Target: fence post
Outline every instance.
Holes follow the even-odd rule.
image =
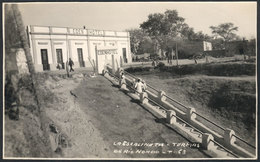
[[[214,140],[214,138],[211,134],[205,133],[203,133],[202,136],[202,148],[206,149],[204,150],[209,150],[213,148],[214,144],[212,141]]]
[[[176,123],[176,119],[175,115],[176,117],[176,112],[172,110],[168,110],[166,111],[167,113],[166,119],[167,123],[172,124]]]
[[[187,107],[186,116],[188,121],[191,121],[195,119],[196,118],[196,114],[193,112],[196,112],[195,108],[189,107]]]
[[[126,89],[126,81],[122,81],[122,79],[120,79],[119,82],[120,89]]]
[[[121,77],[121,73],[124,72],[124,69],[119,67],[117,71],[117,77],[120,78]]]
[[[165,98],[166,93],[163,91],[159,91],[158,94],[158,100],[161,102],[166,100],[166,96]]]
[[[141,94],[140,92],[140,101],[143,105],[144,104],[148,103],[148,96],[146,92],[142,92]]]
[[[230,129],[226,129],[224,132],[224,140],[225,144],[230,145],[234,144],[234,143],[236,140],[235,136],[232,136],[236,134],[235,133],[234,131]]]
[[[107,74],[107,69],[105,69],[102,71],[104,76]]]

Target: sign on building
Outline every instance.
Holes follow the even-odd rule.
[[[206,51],[212,51],[212,46],[211,42],[209,42],[203,41],[203,50]]]
[[[115,66],[115,60],[114,55],[117,55],[118,53],[118,48],[114,46],[97,46],[96,49],[96,59],[97,71],[100,75],[102,72],[108,64],[112,67],[112,68],[114,71],[116,67]]]

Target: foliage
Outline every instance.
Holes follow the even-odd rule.
[[[140,25],[140,28],[144,30],[159,46],[161,50],[165,50],[167,47],[167,42],[171,41],[172,40],[178,36],[180,37],[181,36],[180,32],[189,26],[184,22],[184,18],[183,18],[179,16],[177,11],[175,10],[167,10],[163,13],[157,13],[151,14],[148,16],[148,20],[144,22]]]
[[[159,62],[157,66],[158,66],[159,70],[160,69],[165,67],[165,65],[163,62]]]
[[[238,36],[234,33],[234,32],[238,30],[238,27],[234,26],[234,24],[229,22],[230,23],[223,23],[217,26],[210,26],[211,30],[212,30],[212,34],[216,34],[214,35],[219,36],[226,42],[233,40]]]
[[[256,39],[253,39],[249,40],[247,47],[247,54],[251,56],[255,56],[256,54]]]
[[[142,41],[144,36],[146,35],[142,30],[138,29],[127,29],[129,30],[125,30],[130,33],[130,41],[131,45],[130,43],[132,53],[137,54],[137,52],[139,48],[139,46]]]
[[[175,10],[167,10],[163,13],[157,13],[151,14],[148,16],[148,20],[147,20],[140,25],[140,28],[144,30],[152,40],[153,41],[154,51],[158,53],[160,48],[162,53],[165,51],[169,53],[171,53],[172,49],[175,49],[175,44],[184,40],[194,41],[198,41],[209,40],[210,38],[209,36],[202,33],[201,31],[197,33],[185,23],[185,19],[183,17],[179,16],[178,12]]]

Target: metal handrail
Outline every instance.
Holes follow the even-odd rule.
[[[234,134],[232,134],[231,137],[233,136],[240,140],[241,141],[255,149],[257,148],[251,144],[240,137]]]
[[[118,80],[120,79],[120,78],[116,76],[117,75],[110,73],[112,72],[107,71],[107,73],[111,74],[110,75]]]
[[[129,86],[126,82],[126,84],[129,88],[133,90],[137,93],[140,94],[139,92],[134,89],[130,84]]]
[[[198,132],[202,134],[204,133],[202,132],[187,122],[182,119],[176,115],[172,114],[174,116],[179,120],[186,124]],[[158,106],[165,110],[169,110],[167,109],[166,108],[159,104],[155,101],[147,97],[146,98],[151,101]]]
[[[211,141],[223,149],[227,152],[236,157],[238,158],[240,157],[231,151],[227,149],[223,146],[217,142],[211,139],[209,140]]]
[[[182,106],[187,109],[187,106],[186,106],[179,102],[166,95],[163,95],[172,101]]]
[[[147,86],[157,92],[158,92],[160,91],[156,89],[150,85],[146,83]],[[131,74],[125,71],[123,72],[131,76],[132,78],[137,79],[138,79],[138,78]]]
[[[137,79],[138,78],[133,75],[125,71],[123,72],[129,75],[133,78]]]
[[[192,113],[194,113],[207,121],[212,124],[216,126],[224,131],[226,131],[224,130],[226,129],[221,126],[211,121],[200,114],[196,112],[193,111]]]
[[[150,85],[146,83],[147,86],[157,92],[158,92],[160,91],[156,89]]]

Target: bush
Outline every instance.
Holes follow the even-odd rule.
[[[158,66],[159,70],[160,69],[165,67],[165,65],[163,62],[159,62],[157,66]]]

